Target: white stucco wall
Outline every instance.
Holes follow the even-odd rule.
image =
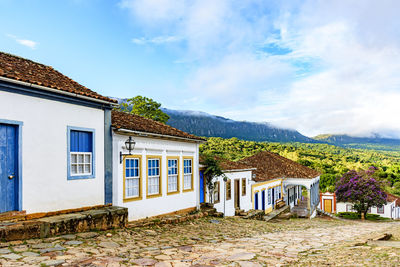
[[[370,214],[376,214],[381,216],[382,217],[391,218],[396,219],[395,214],[394,210],[395,204],[394,202],[391,202],[384,205],[384,213],[378,213],[376,207],[371,207],[371,211]],[[350,203],[342,202],[338,202],[337,205],[337,213],[342,212],[346,212],[346,204],[353,205]]]
[[[22,209],[27,211],[27,213],[44,212],[104,204],[104,110],[97,109],[40,98],[0,91],[0,119],[19,121],[23,122],[22,131]],[[96,177],[93,179],[67,180],[67,126],[90,128],[95,129],[95,171]]]
[[[272,203],[268,204],[268,188],[271,188],[281,186],[281,198],[283,198],[283,194],[282,179],[277,179],[273,180],[264,182],[258,182],[252,185],[252,194],[253,198],[252,203],[252,209],[255,209],[255,193],[258,192],[258,210],[262,210],[262,191],[265,190],[265,209],[267,213],[271,211],[273,209],[272,204],[273,206],[272,199],[272,194],[271,197],[271,202]]]
[[[120,164],[120,152],[127,153],[124,144],[128,137],[127,135],[123,135],[113,132],[113,205],[128,207],[128,219],[133,220],[165,214],[196,207],[194,208],[199,208],[199,163],[198,145],[197,143],[182,141],[175,141],[145,137],[132,136],[136,143],[135,148],[132,154],[142,156],[142,161],[141,176],[142,196],[142,200],[124,201],[123,196],[123,184],[124,180],[123,171],[123,164]],[[162,156],[161,165],[162,194],[160,197],[148,198],[146,193],[147,173],[147,167],[146,156]],[[175,156],[179,157],[179,177],[180,185],[178,194],[167,195],[167,176],[168,172],[167,163],[167,156]],[[194,191],[183,192],[183,157],[193,157],[193,181]]]
[[[240,209],[247,211],[251,208],[251,187],[254,182],[251,179],[252,175],[252,171],[226,171],[224,173],[231,184],[231,198],[228,200],[226,200],[225,191],[226,186],[224,180],[223,182],[223,177],[215,177],[214,182],[220,182],[220,200],[218,203],[214,203],[214,208],[219,212],[224,212],[224,204],[225,206],[225,216],[235,216],[235,180],[239,180]],[[242,190],[242,182],[243,182],[242,178],[246,178],[246,194],[242,195],[243,191]],[[209,192],[207,190],[207,196],[206,201],[209,200],[208,196]]]

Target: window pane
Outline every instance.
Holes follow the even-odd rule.
[[[77,165],[72,165],[71,168],[71,173],[73,174],[77,174]]]
[[[85,155],[85,163],[90,163],[90,155]]]
[[[76,154],[72,154],[71,157],[71,163],[77,163],[77,155]]]
[[[78,173],[82,174],[83,172],[83,166],[84,165],[80,164],[78,166]]]
[[[78,163],[83,163],[84,161],[84,155],[82,154],[78,154]]]
[[[168,178],[168,190],[169,192],[173,192],[177,191],[178,187],[177,189],[177,175],[170,175]]]
[[[91,172],[90,169],[90,165],[89,164],[85,164],[84,168],[85,172],[86,173],[90,173]]]

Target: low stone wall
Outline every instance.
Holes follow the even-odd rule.
[[[8,241],[38,238],[44,238],[52,236],[95,230],[104,230],[125,227],[127,223],[128,216],[128,212],[127,208],[112,206],[79,212],[46,217],[38,219],[16,222],[6,222],[0,223],[0,240]]]
[[[262,210],[249,210],[246,215],[241,218],[246,219],[250,219],[263,220],[264,215],[265,217],[265,212]]]
[[[193,220],[209,216],[214,216],[216,212],[215,213],[215,209],[209,209],[211,210],[203,211],[197,211],[193,213],[189,213],[185,214],[169,216],[159,217],[155,217],[134,221],[132,221],[128,223],[127,227],[139,227],[150,226],[168,224],[174,224]]]

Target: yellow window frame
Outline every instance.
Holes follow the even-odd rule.
[[[153,198],[162,196],[162,156],[152,155],[147,155],[146,158],[146,198]],[[159,166],[160,169],[159,174],[160,174],[159,179],[159,193],[157,194],[149,194],[148,191],[149,180],[148,169],[148,161],[151,159],[158,159],[160,163]]]
[[[167,195],[179,194],[181,186],[180,185],[181,181],[180,176],[180,159],[179,161],[180,157],[178,156],[167,156],[166,164],[167,172]],[[168,190],[169,180],[168,167],[169,169],[168,162],[170,160],[177,160],[177,191],[176,191],[169,192]]]
[[[190,156],[186,156],[182,157],[182,190],[183,192],[187,192],[194,191],[194,157]],[[184,161],[187,160],[191,160],[192,169],[191,178],[191,188],[187,189],[184,188],[184,179],[185,175],[184,170]]]
[[[125,155],[123,159],[123,202],[127,202],[141,200],[142,198],[142,156],[140,155]],[[133,158],[138,158],[139,160],[139,196],[135,197],[126,197],[126,159],[131,159]]]

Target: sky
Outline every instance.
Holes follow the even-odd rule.
[[[153,98],[167,108],[185,110],[197,110],[237,120],[268,122],[278,126],[294,129],[308,136],[327,133],[367,136],[377,133],[386,137],[400,138],[400,16],[400,0],[305,0],[301,1],[249,0],[20,0],[0,0],[0,50],[52,66],[64,74],[102,95],[124,98],[141,95]]]

